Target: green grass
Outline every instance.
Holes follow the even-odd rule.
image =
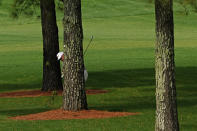
[[[55,104],[49,104],[51,97],[25,98],[0,98],[0,131],[6,131],[21,130],[36,131],[40,130],[45,131],[51,130],[52,131],[66,130],[73,131],[79,130],[84,131],[90,130],[107,131],[116,130],[149,131],[154,130],[155,112],[155,91],[154,68],[155,23],[154,12],[154,5],[142,0],[84,0],[82,3],[84,36],[84,47],[86,47],[91,35],[95,36],[92,44],[89,49],[85,58],[85,64],[89,74],[89,78],[87,82],[87,89],[102,89],[109,90],[109,93],[97,95],[88,95],[88,104],[90,109],[114,111],[141,112],[141,115],[116,118],[83,120],[58,120],[36,121],[19,121],[7,119],[8,117],[41,112],[61,107],[62,98],[58,96],[55,97]],[[42,37],[40,20],[35,17],[29,18],[25,16],[20,16],[19,20],[14,20],[9,17],[9,8],[12,2],[11,0],[3,0],[0,9],[0,81],[0,92],[6,92],[20,90],[40,89],[42,81]],[[181,130],[186,131],[197,131],[197,114],[197,80],[196,82],[197,74],[197,36],[197,14],[191,12],[189,16],[184,16],[184,9],[176,3],[174,4],[175,30],[175,48],[176,78],[178,103],[179,121]],[[62,27],[61,19],[63,14],[59,11],[57,12],[61,49],[63,44]]]

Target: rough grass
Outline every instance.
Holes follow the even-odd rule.
[[[72,131],[80,130],[84,131],[91,130],[126,130],[141,131],[154,130],[155,100],[154,59],[155,28],[154,5],[149,3],[144,0],[85,0],[82,2],[83,18],[84,40],[84,48],[86,47],[91,35],[94,35],[94,40],[87,53],[85,60],[86,67],[89,72],[89,77],[86,88],[93,89],[105,89],[110,91],[106,94],[94,95],[88,96],[88,104],[90,109],[114,111],[142,112],[142,115],[118,118],[83,120],[64,120],[42,121],[17,121],[8,119],[8,117],[27,114],[35,113],[58,108],[61,106],[62,101],[61,97],[56,96],[55,101],[51,101],[51,97],[27,98],[0,98],[0,130],[4,131],[19,130],[43,130],[53,130],[67,130]],[[35,17],[27,18],[21,15],[18,20],[14,20],[8,17],[9,5],[11,5],[11,0],[3,0],[0,10],[0,70],[0,92],[4,92],[20,90],[40,89],[42,80],[42,40],[40,20]],[[174,4],[175,28],[175,40],[176,78],[178,102],[179,120],[181,130],[192,131],[197,131],[197,114],[197,80],[196,82],[197,74],[197,43],[197,24],[196,14],[191,12],[189,16],[185,16],[182,8],[176,3]],[[62,25],[61,21],[62,13],[58,11],[58,20],[60,40],[60,45],[62,49]]]

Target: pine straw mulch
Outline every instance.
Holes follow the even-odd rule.
[[[38,90],[30,90],[28,91],[22,91],[10,92],[0,93],[0,97],[34,97],[45,96],[49,96],[53,95],[54,92],[50,91],[45,92]],[[87,91],[86,89],[86,94],[92,95],[97,94],[107,93],[107,92],[106,90],[102,90],[88,89]],[[62,91],[57,91],[57,95],[62,95]]]
[[[10,117],[10,119],[21,120],[54,120],[73,119],[94,119],[103,118],[120,117],[132,115],[137,115],[140,113],[122,112],[110,112],[106,111],[90,110],[84,110],[75,112],[69,111],[65,111],[61,109],[55,109],[57,110],[52,110],[44,112],[34,114],[22,115],[23,116]],[[22,91],[10,92],[0,93],[0,97],[34,97],[45,96],[49,96],[53,95],[54,92],[50,91],[46,92],[43,92],[39,90],[32,90],[28,91]],[[89,89],[85,91],[87,92],[86,93],[90,95],[96,94],[107,93],[107,91],[105,90],[97,90]],[[62,95],[62,91],[57,91],[57,95]]]
[[[69,111],[65,111],[61,109],[56,109],[58,110],[53,110],[39,113],[26,115],[13,117],[10,117],[10,119],[21,120],[56,120],[73,119],[96,119],[103,118],[120,117],[132,115],[138,115],[139,113],[121,112],[110,112],[106,111],[90,110],[85,110],[74,112]]]

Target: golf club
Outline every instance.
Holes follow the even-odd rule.
[[[83,55],[85,56],[86,53],[88,48],[90,45],[93,39],[93,35],[92,35],[88,45],[87,46],[85,50]]]

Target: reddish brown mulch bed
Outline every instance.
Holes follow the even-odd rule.
[[[33,114],[26,115],[13,117],[10,117],[10,119],[21,120],[54,120],[71,119],[94,119],[102,118],[119,117],[131,115],[136,115],[140,113],[119,112],[110,112],[106,111],[88,110],[79,111],[77,112],[65,111],[61,109],[56,109],[58,110],[53,110],[45,112]]]
[[[12,92],[0,93],[0,97],[33,97],[46,96],[50,96],[54,93],[50,91],[46,92],[43,92],[39,90],[31,90],[29,91],[22,91]],[[86,93],[90,95],[95,94],[107,93],[107,91],[105,90],[98,90],[88,89],[90,90],[86,90]],[[57,91],[57,93],[58,95],[62,95],[62,91]]]

